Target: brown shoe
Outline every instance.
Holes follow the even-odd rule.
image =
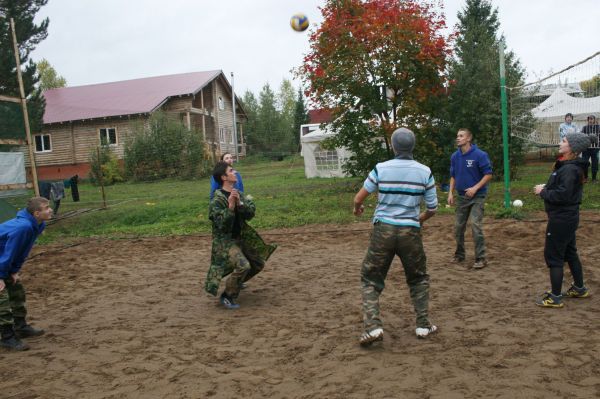
[[[473,269],[482,269],[486,267],[487,266],[487,262],[486,259],[478,259],[473,265]]]

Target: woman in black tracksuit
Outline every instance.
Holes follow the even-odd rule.
[[[579,157],[580,153],[588,148],[590,144],[588,136],[581,133],[569,133],[559,145],[559,153],[561,157],[556,163],[553,171],[546,185],[537,185],[534,190],[544,201],[548,219],[544,252],[545,260],[550,272],[551,292],[546,292],[535,304],[545,307],[563,307],[562,297],[580,298],[589,297],[589,291],[584,285],[582,267],[576,248],[576,232],[579,221],[579,206],[582,199],[584,175],[588,162]],[[561,293],[563,278],[563,267],[565,262],[568,263],[574,282],[566,292]]]

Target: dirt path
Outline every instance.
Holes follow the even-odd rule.
[[[440,328],[439,334],[423,342],[414,337],[414,315],[398,260],[392,267],[381,302],[386,332],[384,343],[365,351],[356,344],[361,330],[359,272],[369,236],[370,225],[324,226],[266,232],[263,237],[280,245],[263,272],[241,294],[239,311],[226,311],[201,290],[209,259],[210,241],[208,237],[182,237],[88,242],[54,252],[58,247],[37,247],[38,256],[26,263],[23,274],[32,322],[48,331],[45,336],[28,340],[33,349],[24,353],[0,352],[1,396],[5,398],[265,398],[462,398],[466,397],[527,398],[557,397],[588,398],[600,396],[600,291],[598,263],[600,227],[598,214],[584,215],[578,238],[586,279],[594,295],[590,299],[569,301],[564,309],[538,309],[532,301],[548,287],[547,271],[543,263],[544,223],[487,220],[486,229],[490,268],[477,272],[449,262],[453,253],[452,217],[434,217],[423,232],[431,277],[431,317]],[[565,284],[571,283],[568,271]]]

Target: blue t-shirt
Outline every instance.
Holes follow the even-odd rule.
[[[214,178],[211,174],[210,181],[211,185],[210,192],[210,200],[212,200],[213,199],[215,190],[220,189],[221,187],[214,179]],[[241,176],[236,170],[237,181],[234,186],[234,188],[243,193],[244,189],[244,188]]]
[[[455,187],[460,195],[465,195],[466,189],[475,186],[486,175],[490,175],[493,173],[491,162],[487,153],[481,150],[475,145],[471,145],[470,150],[464,154],[459,148],[451,157],[450,176],[455,179]],[[479,189],[476,195],[483,196],[487,193],[487,184]]]
[[[436,210],[438,204],[435,183],[431,170],[426,166],[414,160],[393,159],[379,164],[370,173],[362,186],[370,193],[378,189],[378,201],[374,216],[373,222],[379,221],[384,223],[401,226],[420,227],[419,219],[420,205],[424,201],[428,210]]]

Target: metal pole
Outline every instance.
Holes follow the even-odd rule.
[[[503,39],[499,44],[500,81],[501,99],[502,126],[503,148],[504,174],[504,204],[505,208],[509,208],[511,204],[510,187],[510,175],[509,152],[508,121],[507,104],[505,63],[504,54],[505,45]]]
[[[25,130],[31,167],[34,191],[36,197],[40,196],[36,166],[33,148],[33,144],[30,129],[28,112],[21,72],[20,57],[16,36],[14,19],[11,17],[10,22],[12,33],[13,45],[15,56],[17,76],[20,90],[20,100],[23,112]]]
[[[239,161],[238,145],[237,134],[236,113],[235,95],[234,88],[234,75],[232,71],[231,74],[232,97],[233,121],[233,136],[235,148],[235,156],[236,162]]]

